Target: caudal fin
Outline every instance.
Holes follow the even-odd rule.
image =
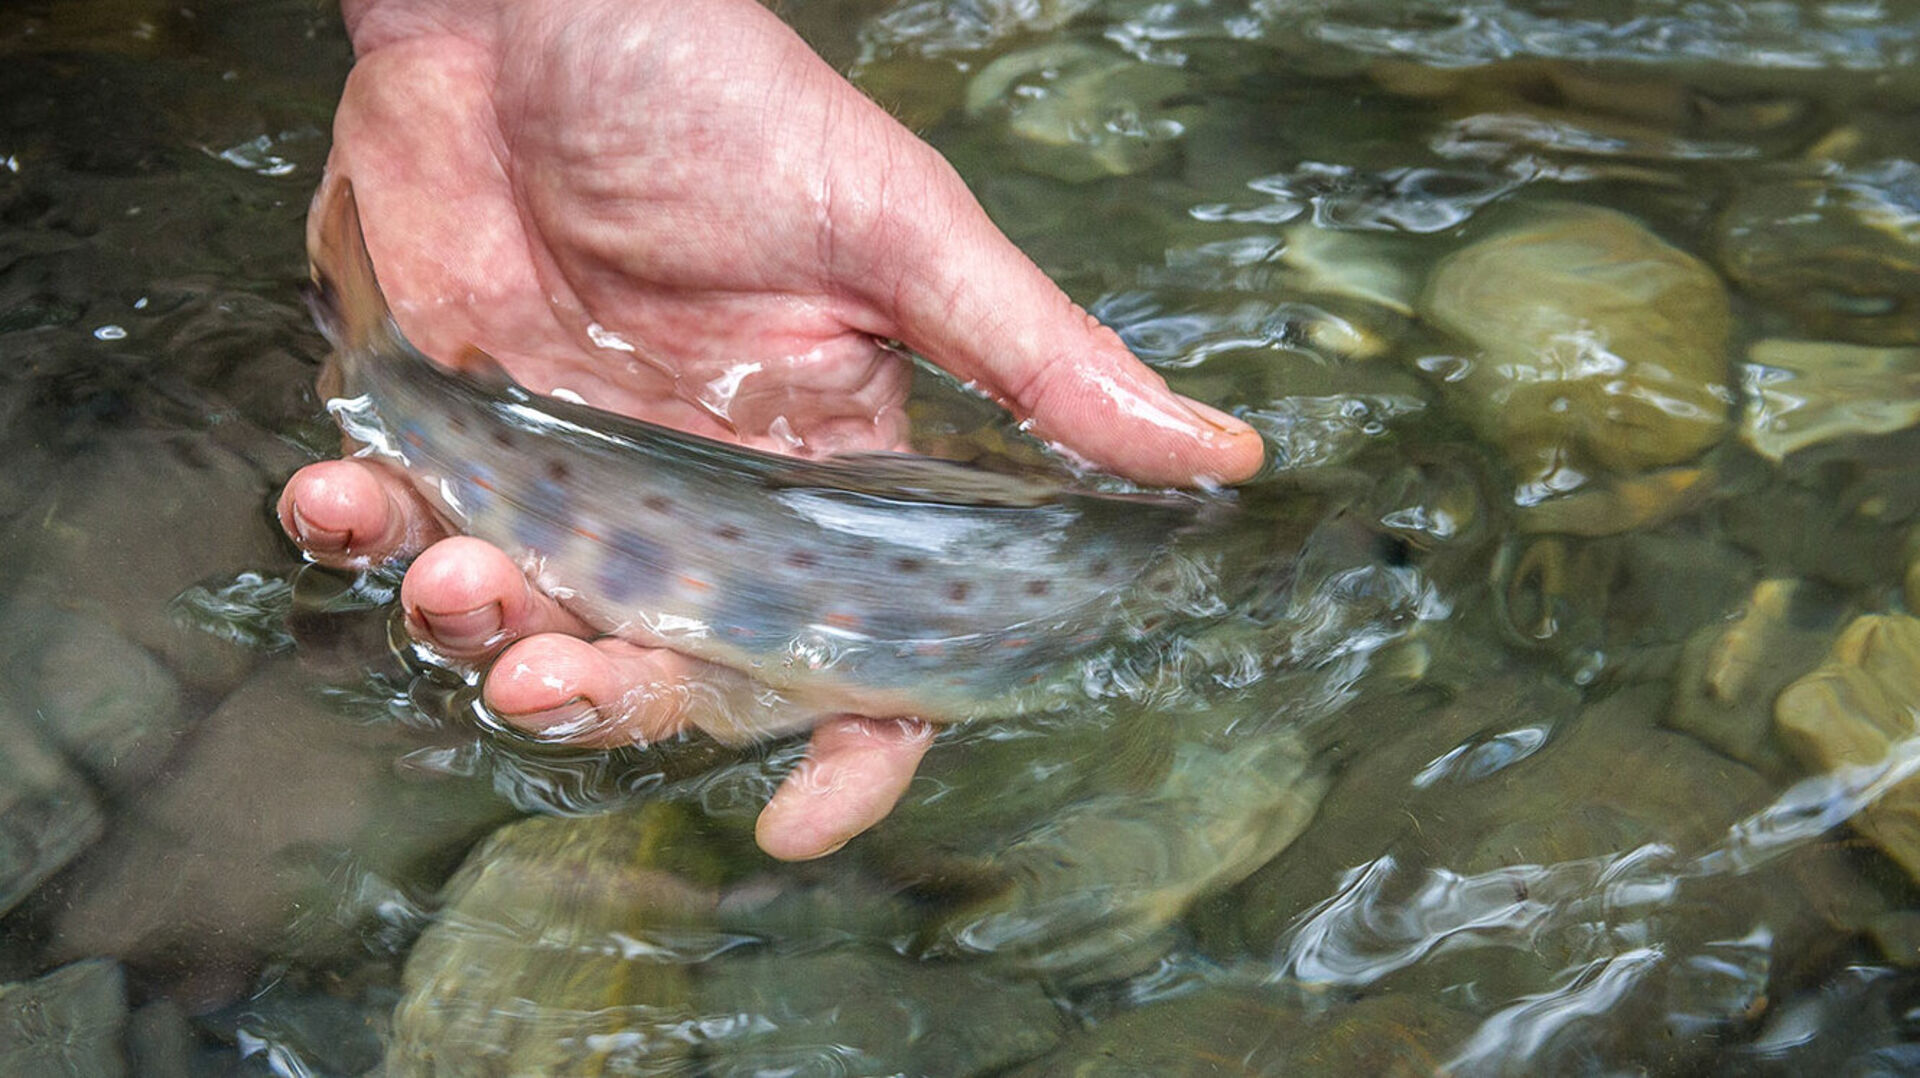
[[[309,229],[309,253],[312,284],[307,297],[317,324],[339,352],[350,355],[382,352],[401,339],[378,281],[365,242],[351,182],[343,179],[325,184],[310,212],[314,224]]]

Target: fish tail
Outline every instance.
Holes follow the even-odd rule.
[[[395,353],[405,343],[377,279],[366,244],[351,183],[344,178],[323,185],[310,211],[308,242],[311,280],[306,296],[317,325],[343,358]]]

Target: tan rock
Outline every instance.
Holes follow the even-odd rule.
[[[1731,320],[1726,294],[1711,269],[1623,214],[1587,206],[1542,206],[1449,257],[1435,271],[1419,304],[1429,319],[1473,348],[1462,369],[1449,371],[1443,390],[1482,435],[1501,446],[1528,482],[1561,471],[1630,473],[1686,462],[1720,439],[1728,425],[1726,349]]]
[[[1026,168],[1071,183],[1136,173],[1161,161],[1186,128],[1181,119],[1193,106],[1169,104],[1187,90],[1187,77],[1179,69],[1135,60],[1113,49],[1067,40],[1009,53],[985,66],[967,87],[966,112],[971,118],[1003,117],[1011,150]]]
[[[1920,421],[1920,348],[1881,348],[1818,341],[1764,340],[1752,345],[1744,375],[1745,401],[1741,422],[1741,439],[1757,452],[1775,462],[1810,446],[1846,437],[1883,434],[1905,429]]]
[[[1776,726],[1783,741],[1805,766],[1820,773],[1851,767],[1897,766],[1913,753],[1908,744],[1920,731],[1920,618],[1894,614],[1861,616],[1846,628],[1821,666],[1782,691],[1775,705]],[[1894,783],[1852,818],[1852,826],[1920,881],[1920,776],[1894,774]]]
[[[1820,663],[1838,629],[1838,613],[1809,614],[1809,607],[1817,610],[1807,585],[1794,578],[1771,578],[1756,583],[1742,611],[1730,622],[1709,624],[1692,634],[1684,647],[1665,724],[1767,774],[1786,778],[1797,770],[1775,734],[1773,704],[1783,687]]]

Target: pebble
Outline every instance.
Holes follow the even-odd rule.
[[[128,1073],[123,1043],[127,1014],[123,973],[118,964],[105,958],[69,964],[29,982],[0,986],[0,1074],[37,1078],[120,1078]]]

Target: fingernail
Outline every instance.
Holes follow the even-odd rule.
[[[434,612],[418,607],[414,613],[424,631],[437,643],[451,650],[460,651],[479,650],[497,641],[503,627],[503,614],[500,604],[496,601],[459,613]]]
[[[570,742],[579,738],[582,733],[598,729],[599,710],[585,697],[577,695],[554,707],[531,712],[515,713],[495,711],[501,720],[524,734],[545,741]]]
[[[347,550],[352,540],[351,529],[337,530],[321,528],[305,518],[296,502],[291,507],[290,514],[294,527],[296,541],[309,552],[335,552]]]

